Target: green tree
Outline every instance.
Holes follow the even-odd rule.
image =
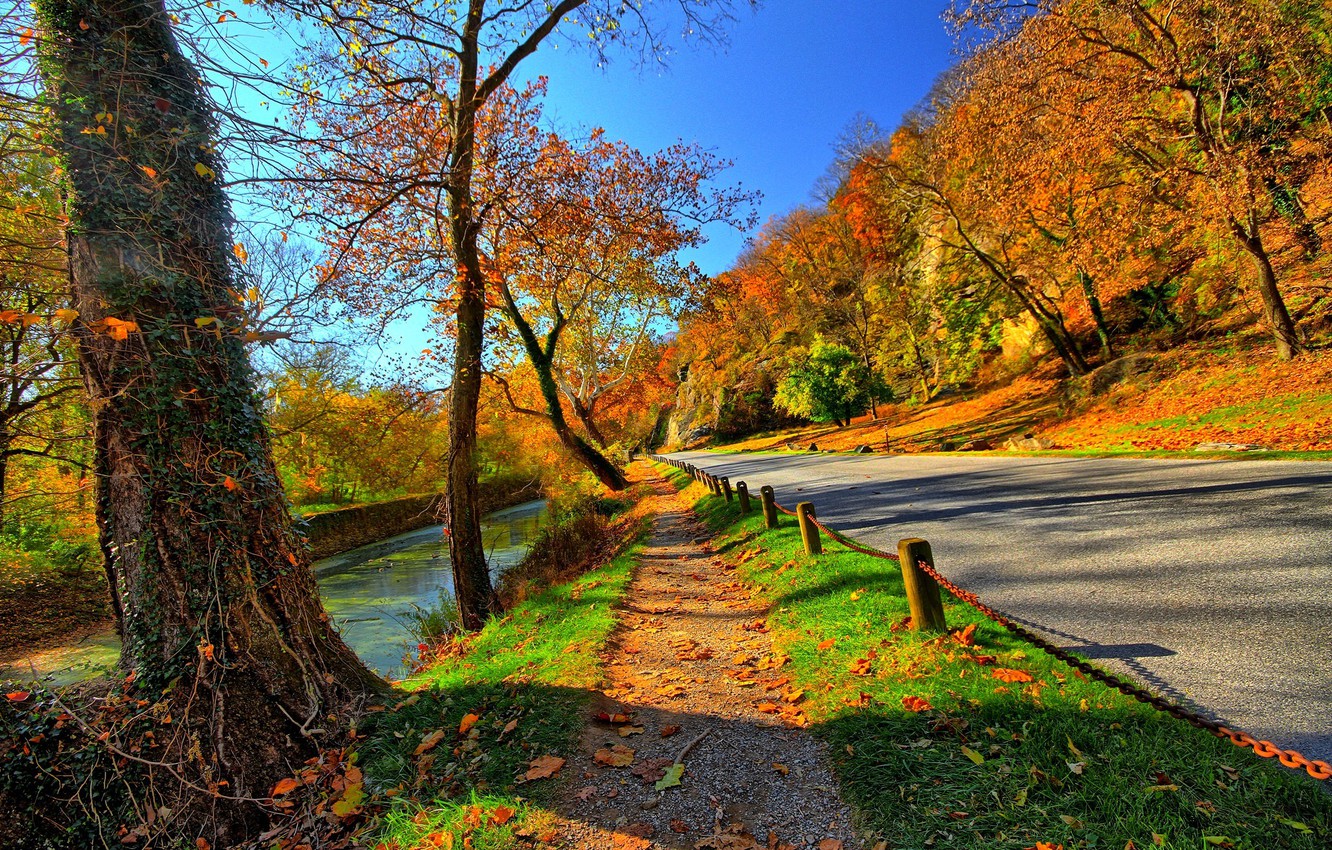
[[[840,426],[849,425],[852,418],[872,405],[875,400],[886,398],[887,391],[878,375],[864,364],[848,347],[816,338],[805,356],[799,358],[778,386],[774,402],[789,413],[822,422],[832,421]]]

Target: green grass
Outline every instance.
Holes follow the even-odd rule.
[[[950,635],[930,636],[892,628],[908,614],[898,564],[849,552],[825,538],[826,555],[805,557],[793,518],[782,516],[778,530],[764,530],[761,515],[740,518],[738,506],[713,497],[674,469],[671,480],[697,494],[696,510],[718,534],[717,548],[738,562],[738,574],[773,605],[768,621],[777,651],[792,658],[785,671],[808,693],[804,707],[815,733],[827,741],[846,797],[858,814],[859,826],[894,848],[1030,848],[1040,841],[1071,848],[1212,848],[1323,848],[1332,834],[1332,799],[1319,784],[1096,684],[960,604],[945,604],[948,622],[956,631],[975,624],[975,647],[964,646]],[[1005,683],[993,676],[1001,668],[1024,671],[1033,681]],[[904,698],[926,699],[933,708],[920,713],[905,710]],[[852,665],[869,661],[868,675],[854,675]],[[967,656],[995,656],[988,665]]]
[[[529,598],[503,618],[492,620],[479,634],[460,642],[403,683],[404,700],[395,708],[371,715],[373,726],[358,754],[367,788],[385,807],[362,840],[370,847],[411,848],[434,835],[452,833],[455,847],[463,847],[465,835],[477,850],[506,850],[516,845],[519,833],[539,833],[548,815],[532,804],[541,800],[550,782],[517,783],[534,757],[569,753],[585,723],[590,690],[600,681],[599,652],[617,622],[612,608],[624,596],[640,546],[636,545],[603,567]],[[445,733],[439,744],[419,757],[412,753],[436,729]],[[493,814],[513,810],[512,820],[495,824]],[[459,729],[468,714],[478,718],[465,734]]]

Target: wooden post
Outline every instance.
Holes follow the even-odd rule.
[[[738,494],[739,502],[742,515],[748,515],[751,511],[750,496],[746,482],[742,481],[737,483],[736,489]]]
[[[935,565],[930,545],[927,541],[917,538],[899,540],[898,549],[905,589],[909,604],[913,630],[940,632],[947,630],[939,585],[919,567],[920,562]]]
[[[806,554],[811,556],[822,554],[821,541],[819,531],[813,520],[816,514],[813,504],[809,502],[799,502],[796,509],[797,517]]]
[[[729,477],[723,477],[720,479],[723,490],[724,496],[727,502],[733,502],[733,492],[729,481]]]
[[[778,527],[778,515],[775,503],[775,496],[772,486],[764,485],[760,491],[762,502],[762,506],[765,519],[765,527],[769,529],[774,529]]]

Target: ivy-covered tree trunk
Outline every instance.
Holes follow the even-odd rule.
[[[220,185],[212,112],[195,70],[179,50],[167,12],[158,0],[37,0],[45,33],[41,58],[44,83],[59,130],[58,148],[68,182],[70,274],[79,359],[95,416],[97,519],[124,642],[122,661],[144,698],[169,700],[176,734],[159,736],[160,751],[150,754],[186,780],[219,795],[197,809],[216,847],[249,838],[267,819],[258,806],[238,798],[267,798],[274,783],[346,728],[346,718],[367,695],[385,687],[340,639],[319,600],[306,546],[295,531],[276,471],[237,317],[229,204]]]
[[[618,467],[594,447],[575,433],[564,414],[562,398],[554,372],[555,351],[567,318],[556,307],[554,323],[548,331],[543,345],[530,323],[525,319],[508,285],[502,282],[499,286],[506,312],[522,339],[527,357],[535,373],[546,410],[545,415],[563,446],[608,489],[618,492],[628,488],[628,481]]]

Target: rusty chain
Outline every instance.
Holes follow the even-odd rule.
[[[1036,646],[1084,675],[1156,709],[1229,741],[1238,747],[1251,749],[1258,757],[1275,758],[1285,767],[1297,770],[1302,769],[1312,778],[1322,781],[1332,779],[1332,764],[1326,761],[1309,759],[1295,750],[1282,748],[1270,741],[1257,739],[1242,730],[1235,730],[1088,663],[1017,623],[981,601],[978,595],[955,584],[927,562],[918,562],[919,568],[956,598],[1023,640]],[[860,543],[830,528],[815,517],[810,516],[814,525],[847,549],[869,556],[896,561],[900,560],[897,555]],[[776,508],[789,517],[797,514],[774,501]],[[683,468],[678,462],[654,456],[658,460]]]

